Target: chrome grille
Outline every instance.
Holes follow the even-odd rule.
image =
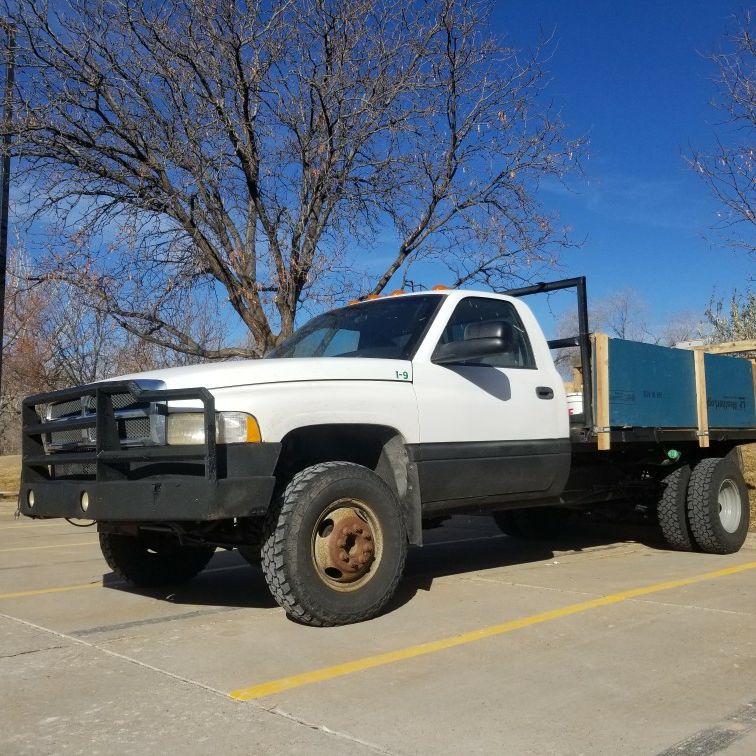
[[[96,464],[72,464],[58,465],[54,465],[55,475],[58,478],[69,477],[82,477],[84,476],[94,478],[96,474]]]
[[[55,419],[72,416],[77,416],[81,414],[81,400],[70,401],[49,405],[49,419]]]
[[[79,444],[83,440],[81,430],[70,430],[50,434],[49,443],[52,446],[62,446],[74,444]]]
[[[119,422],[119,430],[123,427],[122,437],[129,440],[149,438],[151,429],[150,419],[148,416],[125,419]]]
[[[156,405],[142,401],[130,393],[118,393],[112,395],[112,404],[122,445],[127,446],[155,445],[164,443],[164,417],[157,413]],[[84,429],[63,429],[46,434],[45,445],[48,452],[94,448],[96,444],[96,429],[93,427]],[[92,418],[96,413],[96,401],[94,396],[84,396],[80,399],[50,404],[42,410],[48,420],[65,420],[83,416]]]

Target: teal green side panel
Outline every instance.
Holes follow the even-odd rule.
[[[708,420],[710,428],[733,428],[756,427],[756,408],[754,400],[754,388],[752,367],[750,361],[738,358],[706,354],[704,358],[706,373]]]
[[[643,427],[696,428],[697,422],[693,352],[617,339],[609,339],[609,352],[610,425],[614,427],[631,426]]]

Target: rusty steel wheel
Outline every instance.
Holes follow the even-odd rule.
[[[383,534],[375,514],[365,502],[348,499],[337,501],[321,515],[313,531],[312,546],[314,563],[321,579],[328,585],[336,590],[343,591],[357,590],[372,578],[380,562],[383,544]]]
[[[262,564],[266,581],[274,597],[291,618],[302,623],[319,626],[346,624],[371,618],[380,612],[391,598],[401,577],[407,552],[407,539],[396,495],[378,475],[363,466],[345,462],[329,462],[312,466],[295,475],[269,512],[264,529]]]

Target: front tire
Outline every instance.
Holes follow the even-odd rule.
[[[330,626],[359,622],[376,616],[393,596],[402,574],[407,552],[407,541],[396,496],[381,478],[367,468],[348,462],[328,462],[307,468],[295,475],[269,513],[264,527],[262,557],[263,572],[271,593],[290,618],[307,625]]]
[[[738,552],[744,542],[749,528],[749,501],[747,489],[740,467],[732,456],[722,458],[707,458],[700,461],[693,470],[688,489],[688,514],[692,533],[696,543],[701,550],[708,553],[727,554]]]
[[[181,545],[177,539],[160,534],[147,534],[135,536],[104,532],[100,532],[99,537],[102,554],[112,571],[125,581],[134,585],[148,587],[179,584],[190,580],[205,568],[215,552],[215,547],[191,547]]]

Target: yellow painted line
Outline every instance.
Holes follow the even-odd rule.
[[[91,541],[87,542],[82,542],[74,543],[33,546],[27,546],[6,548],[0,549],[0,553],[34,550],[58,548],[99,545],[99,541]]]
[[[103,587],[101,582],[90,583],[65,586],[41,589],[13,592],[0,594],[0,600],[40,595],[45,594],[57,593],[85,589]]]
[[[686,578],[644,586],[604,596],[533,615],[477,629],[457,635],[343,663],[269,681],[230,692],[229,697],[243,701],[256,699],[311,684],[328,680],[464,645],[601,607],[619,603],[634,598],[756,569],[756,561]]]
[[[17,592],[5,593],[0,594],[0,600],[7,599],[72,591],[96,587],[104,587],[101,581],[98,582],[37,589]],[[243,569],[249,569],[249,565],[245,564],[243,565],[237,565],[205,569],[202,574]],[[127,583],[121,580],[109,582],[106,587],[115,588],[123,586],[127,586]]]

